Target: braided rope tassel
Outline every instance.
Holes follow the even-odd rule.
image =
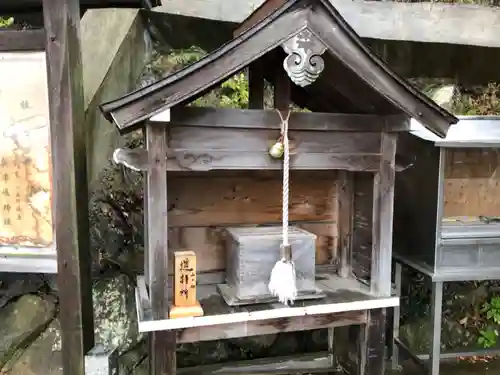
[[[282,139],[284,148],[283,163],[283,177],[282,200],[282,234],[283,246],[288,246],[289,244],[288,232],[289,226],[289,161],[290,157],[289,152],[288,126],[288,122],[290,115],[291,111],[289,111],[285,121],[278,110],[282,123]]]
[[[277,110],[281,120],[281,135],[280,139],[284,146],[283,161],[283,175],[282,218],[282,234],[281,259],[275,265],[271,273],[269,284],[270,293],[274,296],[278,297],[279,301],[284,304],[293,303],[297,295],[295,268],[292,258],[291,247],[289,243],[289,170],[290,155],[289,152],[288,126],[288,122],[291,112],[289,110],[286,119],[283,119],[281,112]]]

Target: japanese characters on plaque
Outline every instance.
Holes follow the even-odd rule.
[[[193,251],[174,252],[174,268],[175,266],[174,274],[175,276],[174,305],[178,307],[187,306],[192,306],[197,304],[196,295],[196,257]]]
[[[0,54],[0,126],[0,245],[45,247],[49,247],[53,241],[51,198],[51,188],[49,118],[47,83],[45,63],[45,56],[43,52],[10,52]]]

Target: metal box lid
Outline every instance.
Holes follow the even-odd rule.
[[[259,238],[270,236],[272,237],[281,236],[282,232],[281,226],[268,226],[270,227],[263,226],[258,227],[245,227],[227,228],[229,235],[233,237],[238,242],[249,237],[254,237],[251,239],[255,239],[255,237],[261,237]],[[306,236],[311,238],[316,239],[316,235],[303,229],[293,226],[289,227],[289,238],[292,239]]]
[[[443,240],[450,239],[461,239],[496,238],[500,238],[500,221],[485,217],[469,218],[465,217],[463,218],[457,218],[444,220],[441,229],[441,237]]]
[[[437,147],[456,147],[465,148],[470,147],[474,148],[481,147],[485,148],[490,147],[496,148],[500,147],[500,116],[458,116],[459,122],[450,126],[448,133],[444,139],[439,138],[427,129],[415,119],[411,119],[411,128],[410,133],[422,139],[434,142]]]

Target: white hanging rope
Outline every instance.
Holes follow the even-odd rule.
[[[297,295],[295,268],[294,264],[291,258],[291,250],[289,242],[289,213],[288,209],[289,203],[289,156],[288,121],[291,113],[290,109],[285,120],[280,111],[277,110],[281,120],[281,134],[280,141],[283,145],[283,167],[282,212],[282,257],[275,265],[270,275],[269,290],[273,296],[277,296],[279,301],[284,304],[293,303]]]
[[[291,112],[289,109],[286,119],[284,119],[280,111],[278,109],[277,111],[280,117],[281,123],[281,135],[284,148],[283,163],[283,178],[282,201],[282,239],[284,247],[289,245],[288,231],[289,227],[289,161],[290,157],[289,152],[288,125]]]

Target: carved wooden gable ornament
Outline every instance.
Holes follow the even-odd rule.
[[[304,29],[285,42],[282,46],[287,54],[283,64],[284,68],[292,81],[299,86],[306,86],[314,82],[320,75],[324,68],[324,61],[321,55],[325,52],[326,47],[321,41],[316,38],[310,30]]]
[[[445,136],[450,125],[458,121],[454,116],[436,104],[395,73],[369,49],[335,9],[328,0],[267,0],[236,29],[233,39],[197,62],[169,76],[118,99],[102,104],[101,109],[108,120],[113,121],[123,134],[141,126],[142,122],[167,109],[190,102],[258,59],[265,58],[272,50],[283,49],[286,55],[282,63],[291,80],[295,83],[292,94],[292,100],[302,107],[306,107],[315,112],[328,112],[383,115],[404,114],[417,120],[440,138]]]

